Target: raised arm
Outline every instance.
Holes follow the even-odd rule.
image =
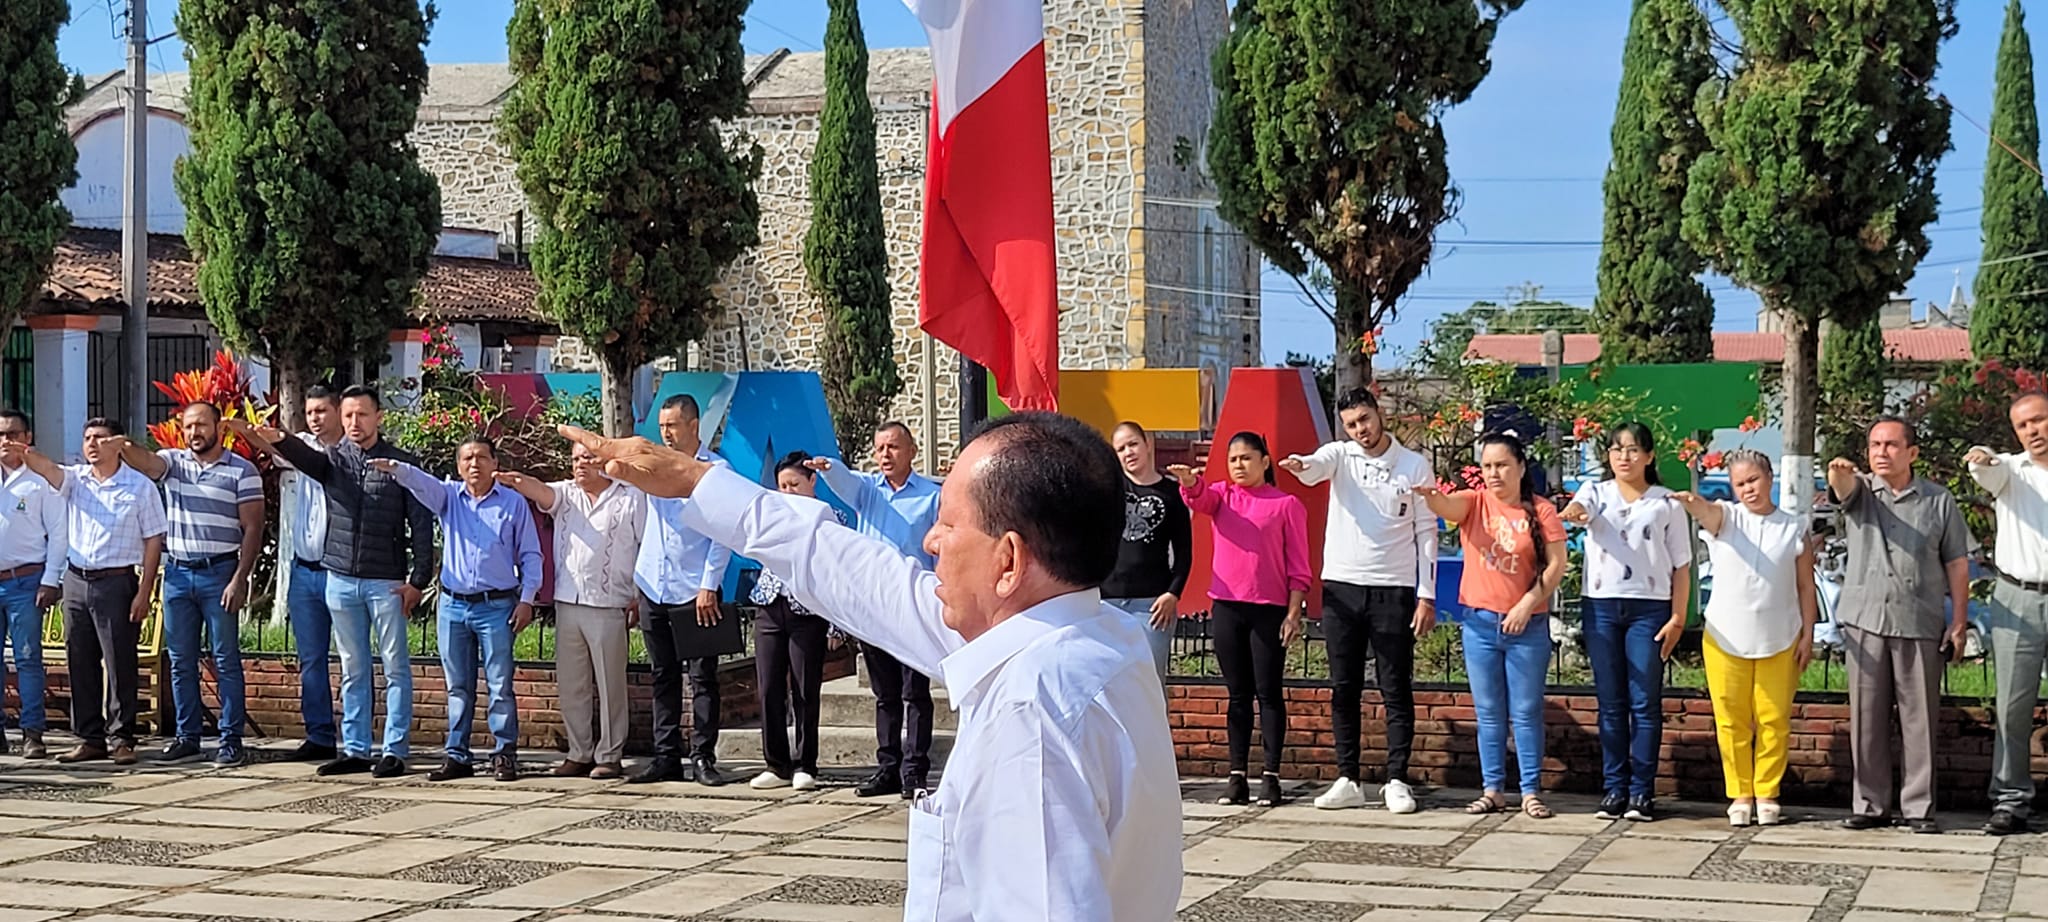
[[[1718,537],[1725,518],[1725,511],[1720,503],[1705,499],[1689,491],[1675,491],[1670,498],[1675,501],[1710,535]]]
[[[877,502],[885,502],[886,498],[874,483],[860,476],[832,458],[814,457],[805,462],[806,466],[820,475],[826,481],[827,487],[865,521],[871,515]]]
[[[449,486],[411,463],[389,458],[375,458],[368,461],[369,466],[376,471],[390,475],[436,518],[445,515],[448,505]]]
[[[1323,445],[1309,455],[1290,455],[1278,462],[1278,467],[1291,473],[1304,485],[1314,486],[1328,480],[1334,473],[1340,443],[1333,442]]]
[[[62,494],[66,491],[68,475],[62,466],[32,446],[20,446],[17,450],[11,442],[3,451],[18,451],[20,463],[34,473],[41,477],[55,490]]]
[[[1199,475],[1186,465],[1170,465],[1166,471],[1177,480],[1183,500],[1192,512],[1213,516],[1222,507],[1222,495],[1220,485],[1213,486],[1204,484]]]
[[[276,455],[304,474],[326,485],[334,474],[334,467],[327,453],[306,444],[301,440],[270,429],[251,426],[247,421],[229,418],[222,420],[222,426],[235,435],[249,441],[259,452]]]
[[[1838,502],[1845,507],[1849,506],[1861,488],[1861,478],[1854,463],[1845,458],[1838,457],[1828,463],[1826,479],[1831,491]]]
[[[1461,523],[1469,515],[1472,503],[1471,497],[1466,492],[1445,493],[1434,483],[1420,483],[1412,488],[1414,493],[1423,500],[1427,507],[1435,516],[1454,524]]]
[[[513,490],[533,503],[543,513],[552,515],[560,498],[554,485],[517,472],[500,470],[495,476],[497,483]]]
[[[2004,463],[1997,453],[1984,446],[1974,446],[1967,452],[1964,459],[1972,477],[1987,493],[1996,498],[2002,496],[2010,481],[2011,466]]]
[[[117,436],[106,441],[102,446],[102,450],[108,447],[117,448],[123,462],[152,481],[161,481],[168,472],[169,467],[165,459],[155,452],[143,448],[135,444],[127,438]]]

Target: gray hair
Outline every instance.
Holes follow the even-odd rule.
[[[1773,475],[1772,464],[1768,456],[1757,450],[1746,448],[1738,448],[1728,452],[1724,459],[1724,466],[1732,472],[1733,467],[1738,464],[1748,464],[1758,467],[1767,475]]]

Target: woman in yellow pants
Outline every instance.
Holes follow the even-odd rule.
[[[1812,632],[1818,611],[1813,574],[1814,550],[1805,520],[1774,505],[1770,461],[1758,451],[1730,451],[1727,470],[1738,503],[1708,501],[1688,492],[1674,494],[1707,534],[1714,584],[1706,610],[1705,666],[1730,805],[1727,812],[1733,826],[1774,825],[1780,817],[1777,799],[1786,764],[1791,708],[1800,675],[1812,657]]]

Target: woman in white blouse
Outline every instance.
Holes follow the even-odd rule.
[[[1654,791],[1661,740],[1664,663],[1682,635],[1689,610],[1691,543],[1686,518],[1658,477],[1652,433],[1639,421],[1616,426],[1605,451],[1609,479],[1584,484],[1560,517],[1585,527],[1582,626],[1598,703],[1598,732],[1602,753],[1604,795],[1597,812],[1602,819],[1654,820]]]
[[[1736,450],[1728,455],[1729,480],[1739,502],[1709,501],[1689,493],[1674,493],[1707,537],[1715,584],[1705,611],[1704,659],[1733,826],[1774,825],[1781,817],[1777,800],[1786,766],[1791,709],[1801,673],[1812,659],[1812,636],[1818,608],[1813,574],[1814,548],[1804,520],[1775,506],[1769,458],[1753,450]]]

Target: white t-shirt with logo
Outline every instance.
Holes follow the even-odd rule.
[[[1670,498],[1673,491],[1654,484],[1632,503],[1624,499],[1615,481],[1597,481],[1584,484],[1572,500],[1586,510],[1590,517],[1586,533],[1583,596],[1598,599],[1644,599],[1670,601],[1674,571],[1692,562],[1689,522],[1682,506]]]
[[[1704,615],[1706,633],[1722,651],[1740,658],[1757,659],[1776,655],[1794,646],[1804,626],[1798,598],[1798,560],[1808,539],[1808,527],[1804,519],[1779,508],[1767,515],[1757,515],[1738,503],[1717,502],[1722,514],[1721,532],[1708,538],[1708,551],[1713,571],[1713,586]]]

